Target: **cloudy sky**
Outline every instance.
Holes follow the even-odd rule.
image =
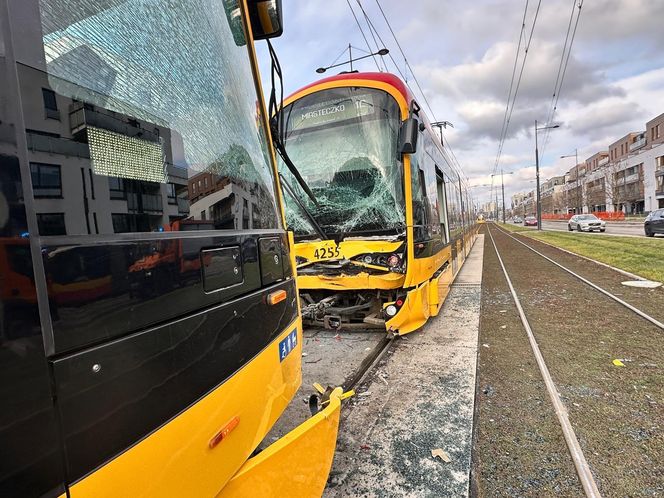
[[[495,163],[526,0],[378,0],[385,13],[438,120],[448,120],[455,126],[444,134],[473,185],[489,184]],[[540,159],[542,180],[569,170],[574,164],[574,159],[560,159],[561,155],[572,154],[577,147],[580,162],[627,133],[645,130],[645,122],[664,112],[664,0],[584,0],[554,120],[562,125],[551,132]],[[500,163],[505,172],[506,197],[517,191],[534,189],[534,120],[545,121],[550,111],[554,87],[573,4],[573,0],[542,0]],[[346,0],[284,0],[284,36],[273,41],[284,72],[285,94],[290,93],[320,77],[315,71],[316,67],[330,65],[348,43],[361,49],[367,48]],[[376,0],[361,0],[361,4],[417,96],[422,98],[382,17]],[[264,86],[269,84],[269,64],[263,42],[258,42]],[[530,33],[538,1],[529,0],[526,18],[526,36]],[[356,0],[349,0],[371,44],[375,46]],[[480,203],[488,200],[490,188],[478,187],[473,190]],[[356,64],[360,70],[377,70],[374,61],[370,58]],[[398,72],[386,56],[388,70]],[[540,150],[546,136],[539,132]],[[516,74],[523,57],[523,44]]]

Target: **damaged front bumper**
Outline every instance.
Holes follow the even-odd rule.
[[[329,397],[329,401],[322,410],[246,462],[230,480],[217,498],[253,498],[258,497],[275,498],[280,497],[307,498],[320,497],[325,487],[333,460],[339,423],[341,400],[345,398],[341,388],[334,388]]]

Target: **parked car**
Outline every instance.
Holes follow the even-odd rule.
[[[513,222],[513,223],[518,224],[519,224],[523,223],[523,219],[517,216],[518,217],[514,217]]]
[[[649,237],[653,237],[657,233],[664,233],[664,209],[658,209],[648,214],[644,221],[644,229],[645,235]]]
[[[524,226],[537,226],[537,218],[534,216],[526,216],[523,222]]]
[[[575,229],[579,231],[593,231],[597,230],[604,233],[606,229],[606,222],[600,219],[593,214],[579,214],[571,217],[568,222],[568,230],[572,231]]]

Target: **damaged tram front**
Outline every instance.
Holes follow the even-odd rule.
[[[301,90],[286,100],[280,119],[282,140],[288,156],[280,164],[288,227],[295,232],[297,269],[303,317],[308,323],[331,328],[384,328],[403,334],[416,329],[439,310],[438,278],[450,267],[443,280],[448,283],[452,279],[450,228],[455,229],[463,245],[462,188],[457,172],[449,165],[426,119],[402,82],[395,76],[383,73],[351,73],[327,78]],[[446,189],[452,193],[452,227],[448,224]],[[419,135],[420,150],[427,144],[435,149],[435,155],[415,150]],[[439,161],[417,160],[416,153],[428,157],[437,156]]]

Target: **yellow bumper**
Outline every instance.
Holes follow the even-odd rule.
[[[298,275],[297,280],[299,290],[306,289],[350,290],[380,289],[385,290],[398,288],[402,287],[405,276],[401,274],[393,273],[387,273],[383,275],[373,275],[363,272],[356,275],[342,275],[336,276],[314,275]]]
[[[342,392],[341,388],[337,388],[330,394],[330,402],[326,408],[275,442],[256,456],[248,460],[231,479],[218,496],[218,498],[245,498],[266,497],[271,498],[284,497],[301,498],[318,497],[322,495],[332,464],[336,443],[339,422]]]

